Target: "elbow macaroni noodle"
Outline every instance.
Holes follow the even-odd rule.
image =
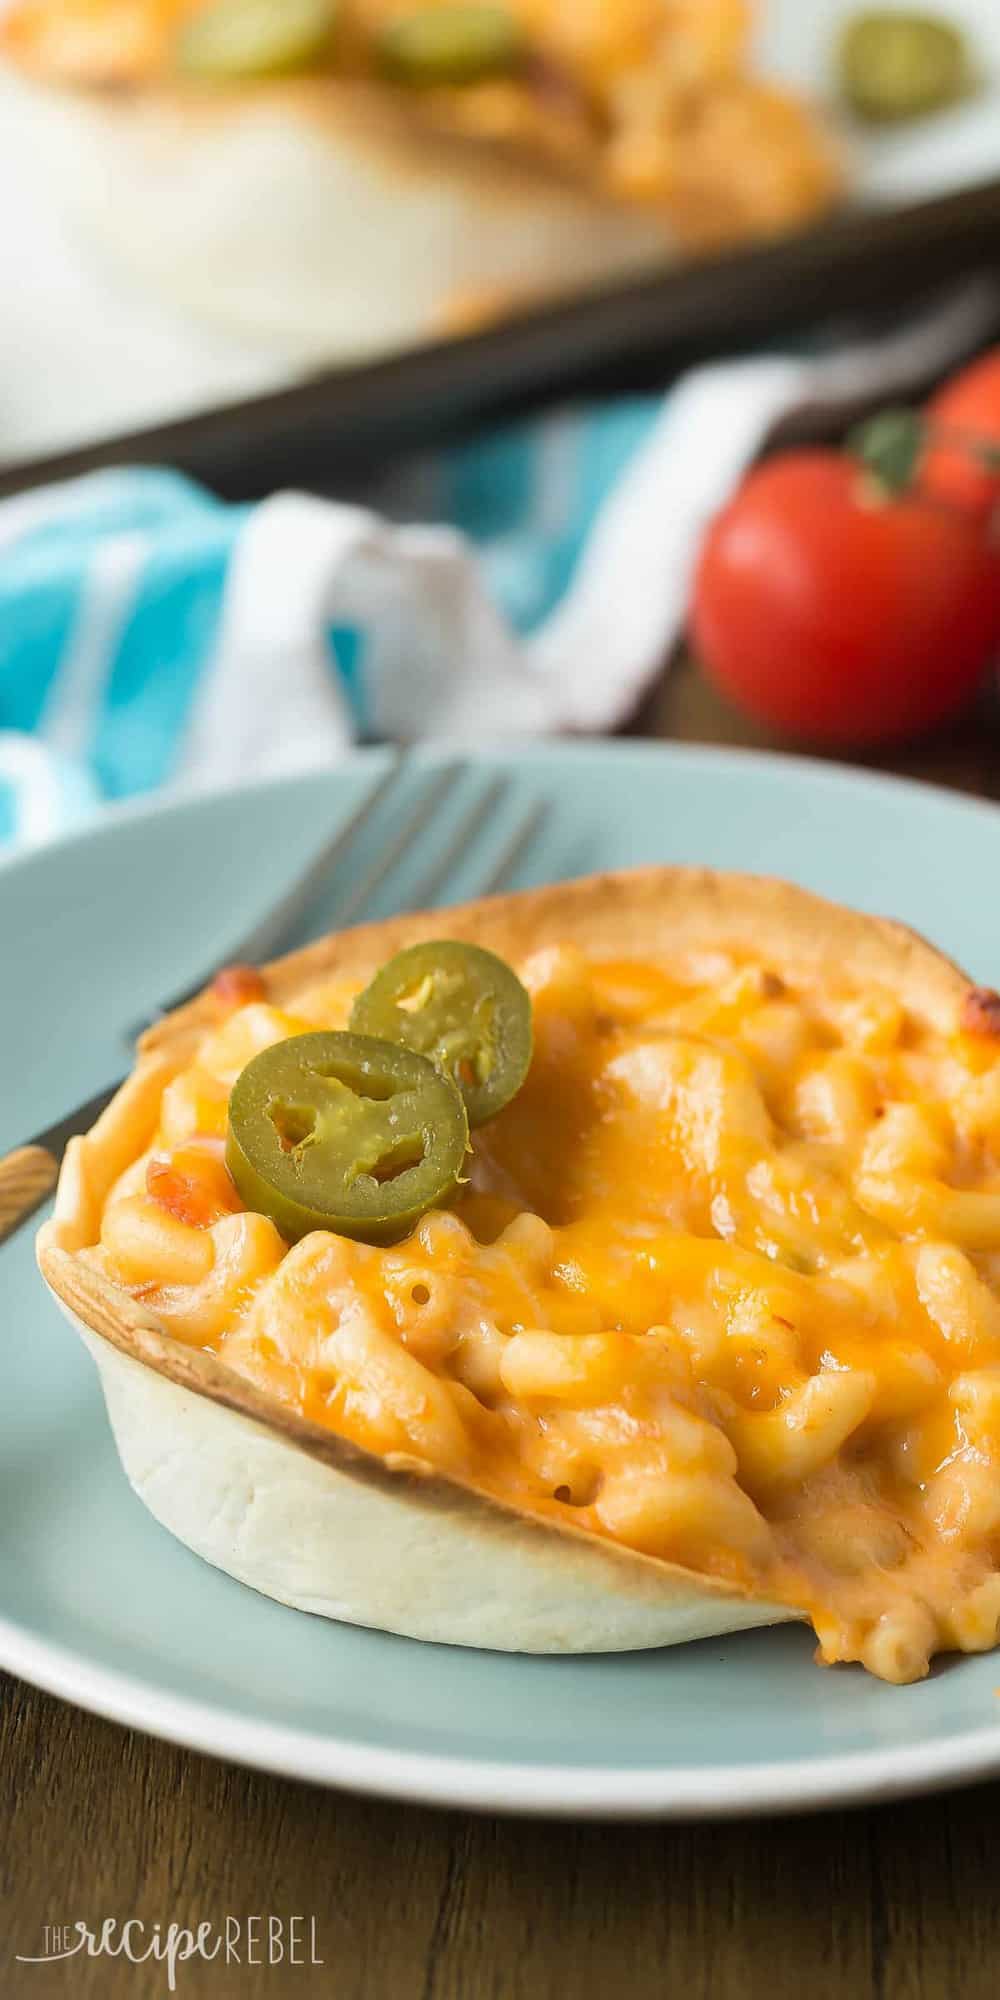
[[[890,993],[822,990],[720,953],[670,965],[589,961],[577,949],[554,947],[519,968],[533,995],[537,1047],[530,1077],[515,1102],[475,1136],[469,1181],[451,1211],[427,1214],[406,1241],[386,1250],[316,1232],[288,1249],[269,1220],[243,1212],[222,1167],[227,1092],[250,1056],[273,1041],[318,1025],[344,1026],[352,991],[332,981],[313,990],[294,1016],[253,998],[205,1034],[187,1068],[139,1071],[133,1124],[150,1142],[113,1159],[115,1179],[84,1254],[143,1300],[179,1340],[208,1348],[278,1400],[375,1452],[418,1458],[521,1508],[803,1609],[814,1621],[824,1661],[857,1659],[890,1681],[919,1677],[937,1648],[983,1649],[997,1642],[1000,1605],[1000,1035],[937,1031],[907,1018]]]

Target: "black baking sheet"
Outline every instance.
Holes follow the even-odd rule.
[[[688,363],[795,332],[822,319],[875,311],[888,315],[957,275],[1000,265],[1000,185],[1000,181],[902,209],[848,212],[805,233],[704,261],[505,321],[477,335],[424,346],[376,363],[318,374],[287,388],[78,449],[0,468],[0,496],[100,466],[128,463],[170,463],[230,498],[253,498],[285,482],[340,488],[399,455],[560,398],[646,387],[665,382]]]

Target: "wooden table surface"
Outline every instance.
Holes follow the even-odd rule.
[[[603,1827],[480,1818],[359,1800],[237,1769],[142,1738],[0,1676],[0,1993],[7,2000],[139,2000],[168,1991],[165,1969],[104,1957],[39,1967],[15,1964],[15,1954],[41,1951],[43,1927],[113,1917],[190,1926],[259,1914],[314,1917],[318,1966],[181,1964],[177,1993],[252,2000],[328,1995],[338,2000],[757,2000],[840,2000],[995,2000],[1000,1988],[1000,1913],[996,1832],[1000,1787],[988,1786],[869,1811],[701,1827]],[[893,768],[1000,799],[1000,733],[978,720],[893,762]],[[639,720],[644,732],[690,740],[760,742],[719,707],[686,665],[670,674]]]

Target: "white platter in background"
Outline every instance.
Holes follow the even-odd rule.
[[[18,100],[0,78],[0,267],[4,304],[0,322],[0,466],[64,451],[287,385],[302,372],[294,356],[273,346],[238,341],[169,310],[75,239],[51,190],[36,177]],[[980,93],[959,107],[900,130],[853,141],[858,198],[896,206],[1000,180],[1000,5],[997,0],[941,0],[940,7],[968,30],[984,81]],[[842,0],[762,0],[758,44],[763,68],[829,100],[832,52],[839,22],[854,9]]]

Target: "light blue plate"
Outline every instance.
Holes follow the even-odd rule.
[[[889,1689],[856,1670],[819,1671],[806,1633],[790,1629],[644,1655],[560,1661],[454,1651],[330,1624],[277,1606],[202,1564],[158,1527],[131,1493],[120,1470],[92,1366],[42,1289],[25,1236],[0,1251],[4,1384],[0,1410],[0,1664],[82,1705],[180,1742],[274,1770],[411,1799],[547,1813],[625,1815],[718,1814],[881,1797],[1000,1770],[1000,1658],[950,1661],[919,1686]],[[118,1028],[224,951],[366,786],[379,759],[369,754],[334,775],[271,783],[188,804],[126,812],[86,835],[0,870],[0,1028],[6,1059],[0,1118],[0,1151],[86,1096],[124,1066]],[[987,884],[1000,880],[1000,811],[930,790],[802,762],[727,752],[627,744],[537,749],[488,760],[513,774],[518,797],[552,801],[550,824],[525,880],[653,861],[701,862],[782,874],[870,911],[889,911],[924,930],[982,979],[1000,981],[1000,920]],[[485,862],[488,843],[468,859],[468,881]]]

